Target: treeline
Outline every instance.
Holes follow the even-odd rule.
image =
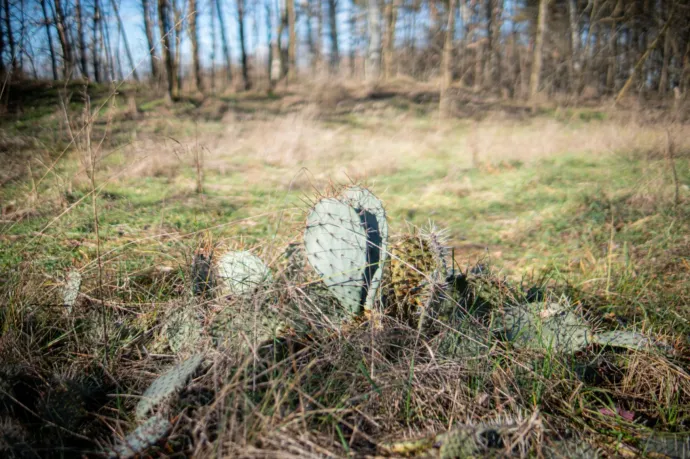
[[[0,0],[0,72],[4,80],[25,78],[86,79],[94,82],[145,80],[165,88],[173,100],[183,92],[269,87],[324,76],[373,81],[388,80],[403,75],[420,80],[440,79],[442,96],[453,83],[506,97],[530,99],[560,95],[579,97],[621,96],[634,93],[649,97],[686,97],[690,84],[690,0]],[[136,15],[150,52],[142,58],[133,54],[122,12],[125,6]],[[200,34],[212,45],[200,46]]]

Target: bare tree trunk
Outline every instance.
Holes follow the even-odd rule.
[[[226,75],[228,81],[232,80],[231,58],[230,53],[230,49],[226,35],[225,20],[224,22],[223,10],[221,4],[221,0],[215,0],[216,8],[216,12],[219,22],[219,24],[223,54],[225,59]]]
[[[4,52],[4,38],[2,33],[2,29],[0,26],[0,77],[4,77],[6,69],[5,68],[4,62],[2,58],[2,56]],[[3,19],[2,8],[0,8],[0,23],[1,23]]]
[[[58,79],[57,65],[54,47],[53,42],[52,35],[50,31],[50,21],[47,10],[46,5],[46,0],[41,0],[41,6],[43,14],[45,28],[47,36],[48,45],[51,59],[51,68],[54,81]],[[0,51],[2,51],[2,46],[0,43]],[[3,68],[0,68],[0,73],[2,73]],[[0,66],[2,66],[1,58],[0,60]]]
[[[356,69],[356,52],[358,45],[357,17],[357,5],[353,2],[350,7],[349,23],[350,31],[350,38],[349,67],[350,77],[353,78],[355,77]]]
[[[369,42],[367,55],[366,78],[369,82],[379,80],[380,74],[381,41],[380,28],[380,14],[379,5],[377,0],[367,0],[368,10],[368,22]]]
[[[102,43],[106,57],[106,67],[105,72],[110,74],[110,81],[116,81],[114,55],[113,55],[108,24],[108,21],[103,19],[100,21],[101,31]],[[101,10],[101,14],[104,14],[103,10]]]
[[[329,24],[331,45],[330,60],[330,64],[331,72],[337,72],[339,65],[340,58],[339,53],[338,35],[337,26],[337,19],[336,0],[328,0],[329,4]]]
[[[251,85],[249,78],[248,61],[247,59],[244,22],[245,17],[244,0],[236,0],[238,15],[239,33],[241,57],[242,70],[243,84],[243,88],[246,90],[250,89]]]
[[[147,44],[150,55],[150,59],[151,75],[154,80],[158,80],[158,72],[156,46],[154,39],[153,26],[150,15],[150,7],[149,0],[142,0],[142,11],[144,23],[144,29],[147,41]]]
[[[539,7],[537,25],[534,47],[532,67],[530,79],[530,99],[535,109],[536,97],[539,90],[542,64],[542,60],[543,44],[546,27],[546,19],[549,0],[539,0]]]
[[[634,68],[631,74],[624,85],[619,92],[615,100],[614,105],[619,103],[629,89],[636,75],[644,65],[648,57],[658,44],[661,38],[666,35],[671,24],[677,3],[675,0],[673,3],[667,20],[657,36],[650,46],[646,50],[640,58]]]
[[[324,35],[323,26],[323,9],[322,0],[316,0],[317,6],[317,34],[315,46],[318,51],[317,58],[317,70],[320,74],[323,70],[324,61],[323,54],[323,33]]]
[[[273,35],[272,30],[273,30],[271,18],[272,17],[271,4],[270,0],[266,0],[264,4],[266,23],[267,42],[268,48],[268,53],[266,65],[267,76],[268,78],[269,89],[272,88],[272,69],[273,47]]]
[[[577,17],[577,0],[568,0],[568,13],[570,33],[570,51],[571,55],[569,61],[570,90],[576,93],[577,87],[578,75],[581,69],[579,48],[580,38],[579,39],[580,34]]]
[[[72,77],[73,67],[73,59],[71,46],[64,19],[64,9],[63,11],[61,0],[54,0],[55,14],[55,22],[58,32],[58,36],[62,47],[64,64],[64,75],[65,79],[69,79]]]
[[[75,12],[76,18],[80,60],[79,58],[80,66],[80,70],[84,78],[88,79],[89,75],[88,70],[87,55],[87,51],[85,42],[85,38],[83,22],[84,21],[82,8],[80,0],[75,0]]]
[[[185,8],[184,0],[172,0],[174,22],[173,27],[175,44],[174,53],[175,82],[178,94],[182,91],[182,80],[183,82],[182,74],[181,55],[183,35],[184,12]],[[179,2],[183,2],[181,6]]]
[[[18,63],[15,46],[14,36],[12,28],[11,13],[10,5],[8,0],[4,0],[4,8],[5,12],[4,17],[7,36],[10,54],[10,57],[12,72],[16,74],[18,71]]]
[[[138,74],[136,70],[136,67],[130,48],[126,33],[121,16],[119,11],[118,0],[111,0],[112,5],[118,22],[119,33],[121,33],[126,53],[133,78],[138,82],[139,80]]]
[[[203,93],[204,89],[201,73],[201,69],[199,55],[198,32],[197,26],[198,12],[197,0],[189,0],[189,32],[192,48],[192,60],[195,86],[196,90]]]
[[[286,0],[286,9],[288,20],[289,37],[288,50],[288,72],[287,77],[289,81],[294,81],[297,75],[296,70],[296,52],[297,48],[296,21],[296,16],[294,0]]]
[[[615,19],[611,25],[609,31],[609,39],[608,52],[609,52],[607,69],[606,80],[606,89],[607,93],[615,93],[616,62],[617,56],[617,34],[616,30],[617,26]]]
[[[663,58],[661,72],[660,74],[658,91],[660,96],[664,97],[668,89],[669,73],[669,66],[671,54],[671,33],[666,33],[665,36],[663,50]]]
[[[172,32],[172,28],[170,24],[170,17],[168,0],[158,0],[158,21],[159,25],[160,39],[165,67],[165,71],[167,83],[167,94],[171,101],[177,99],[176,71],[171,46],[171,41],[170,36]]]
[[[453,38],[454,40],[455,26],[456,0],[449,0],[447,25],[446,29],[442,59],[442,80],[440,92],[440,100],[439,104],[440,114],[442,118],[447,118],[450,114],[450,100],[448,92],[452,82]]]
[[[488,16],[490,22],[490,26],[487,32],[490,42],[489,49],[490,55],[489,62],[490,72],[489,70],[490,80],[490,87],[495,88],[496,92],[500,94],[503,87],[502,83],[501,58],[501,45],[500,40],[502,23],[501,22],[503,4],[503,0],[488,0],[490,10]]]
[[[100,61],[99,54],[100,56],[100,44],[99,35],[101,30],[100,26],[101,16],[100,8],[98,0],[94,0],[93,25],[92,35],[93,34],[92,48],[93,68],[94,78],[97,83],[100,83],[102,79]]]
[[[394,75],[393,65],[394,63],[395,35],[398,11],[400,6],[401,0],[387,0],[385,8],[385,20],[386,24],[385,33],[383,39],[383,78],[386,80],[391,79]]]

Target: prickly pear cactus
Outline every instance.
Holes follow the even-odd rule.
[[[158,377],[148,388],[144,393],[136,407],[135,414],[138,419],[143,419],[147,417],[150,411],[180,391],[187,383],[190,377],[194,374],[201,364],[203,359],[203,354],[196,354],[174,367],[164,374]]]
[[[366,280],[367,260],[367,235],[357,212],[353,207],[334,198],[325,198],[318,202],[309,214],[304,239],[308,261],[320,276],[343,307],[353,315],[359,313],[368,295]]]
[[[63,288],[63,304],[66,308],[68,313],[70,313],[75,303],[79,293],[81,286],[82,281],[82,277],[79,272],[75,270],[71,270],[67,274]]]
[[[256,288],[272,280],[272,276],[270,270],[261,259],[247,251],[236,251],[226,253],[219,257],[217,264],[218,282],[223,287],[223,294],[248,295],[255,291]]]
[[[440,241],[440,237],[435,231],[421,232],[416,232],[405,236],[392,248],[391,271],[391,280],[394,299],[389,308],[389,313],[412,325],[416,325],[420,316],[430,304],[437,300],[443,288],[447,273],[444,249]]]
[[[172,424],[165,417],[156,415],[150,418],[145,421],[108,451],[108,457],[113,459],[117,458],[122,459],[127,459],[143,453],[150,447],[158,442],[165,437],[172,428]]]
[[[535,303],[507,308],[503,320],[504,331],[506,338],[516,346],[531,349],[551,349],[557,352],[577,352],[591,344],[593,339],[591,329],[583,317],[562,298],[559,303]]]
[[[367,271],[365,271],[365,279],[368,289],[365,305],[365,309],[372,309],[382,281],[383,270],[388,254],[388,225],[385,210],[381,201],[367,189],[357,186],[353,186],[345,189],[341,194],[340,200],[352,206],[359,215],[367,235]]]
[[[164,319],[160,332],[159,339],[152,348],[157,352],[165,352],[166,345],[172,352],[176,354],[184,350],[189,350],[194,349],[194,347],[201,337],[202,333],[201,319],[193,306],[182,306],[172,311]]]
[[[662,349],[667,347],[660,343],[658,343],[649,337],[639,333],[630,331],[610,331],[608,332],[601,332],[593,335],[593,342],[601,346],[617,347],[634,350],[639,350],[648,349],[655,347]]]

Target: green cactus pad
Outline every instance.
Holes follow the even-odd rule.
[[[317,203],[307,218],[307,225],[304,238],[308,261],[317,272],[343,307],[353,314],[357,314],[367,297],[367,289],[365,274],[367,267],[367,235],[356,210],[351,206],[333,198],[326,198]]]
[[[75,270],[71,270],[67,275],[65,280],[65,284],[63,288],[63,304],[67,309],[70,313],[75,303],[79,293],[82,281],[82,277],[80,273]]]
[[[219,284],[225,289],[224,293],[238,295],[247,295],[252,293],[258,287],[272,280],[272,276],[270,270],[261,259],[249,252],[244,251],[236,252],[227,252],[219,258],[217,266]]]
[[[365,281],[369,284],[365,304],[365,309],[372,309],[381,284],[383,269],[388,253],[388,224],[382,202],[372,193],[367,189],[357,186],[353,186],[344,190],[341,194],[340,200],[353,207],[358,212],[361,221],[364,225],[367,236],[367,269],[365,273]]]
[[[640,333],[629,331],[610,331],[598,333],[593,336],[593,342],[601,346],[617,347],[635,350],[647,349],[656,345],[652,339]]]
[[[108,458],[114,458],[125,459],[133,457],[142,453],[165,437],[172,428],[172,425],[167,418],[160,416],[153,416],[145,421],[129,434],[121,441],[108,451]]]
[[[557,352],[577,352],[588,346],[592,341],[592,335],[590,327],[581,316],[571,307],[558,303],[534,303],[519,307],[507,308],[503,322],[506,338],[518,347],[533,349],[551,349]]]
[[[203,354],[196,354],[174,367],[164,374],[158,377],[148,388],[144,393],[136,407],[135,414],[138,419],[142,419],[146,418],[151,410],[181,390],[186,384],[188,380],[201,365],[203,358]]]

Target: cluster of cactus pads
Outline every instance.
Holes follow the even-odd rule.
[[[556,302],[526,303],[504,302],[500,288],[492,293],[489,287],[482,293],[487,299],[481,315],[459,286],[463,283],[476,287],[483,282],[483,273],[457,274],[449,270],[443,233],[432,227],[425,231],[416,231],[389,241],[389,230],[384,208],[380,200],[366,188],[351,185],[334,196],[321,198],[308,213],[303,244],[290,244],[286,277],[299,283],[306,279],[303,255],[321,280],[334,308],[326,301],[316,302],[322,313],[335,323],[355,317],[375,308],[409,325],[451,341],[445,348],[450,359],[471,355],[483,346],[489,348],[488,337],[500,337],[518,348],[547,350],[559,353],[574,353],[593,345],[637,349],[660,347],[653,340],[639,333],[623,331],[598,332],[565,297]],[[166,314],[159,334],[166,336],[168,348],[174,352],[198,352],[200,337],[209,332],[215,345],[231,341],[242,351],[249,336],[256,342],[272,339],[287,329],[284,313],[276,314],[263,296],[253,303],[259,308],[243,311],[230,307],[216,310],[212,320],[204,324],[204,317],[190,306]],[[208,246],[195,254],[192,265],[192,289],[194,296],[251,297],[275,280],[271,270],[259,257],[247,251],[231,251],[215,256]],[[109,451],[111,457],[133,457],[162,440],[171,429],[169,402],[186,384],[203,362],[203,354],[194,355],[156,379],[144,393],[135,411],[139,426]],[[488,428],[475,431],[460,431],[432,439],[432,443],[440,445],[440,457],[473,454],[484,448],[479,440],[483,432],[498,432]],[[81,276],[74,270],[67,275],[63,293],[64,305],[70,308],[74,305],[81,285]],[[446,330],[459,330],[454,334],[427,327],[424,320],[428,315],[434,323],[443,322]],[[391,445],[390,453],[405,445]],[[488,333],[475,325],[481,322]],[[463,322],[471,325],[461,330]]]

